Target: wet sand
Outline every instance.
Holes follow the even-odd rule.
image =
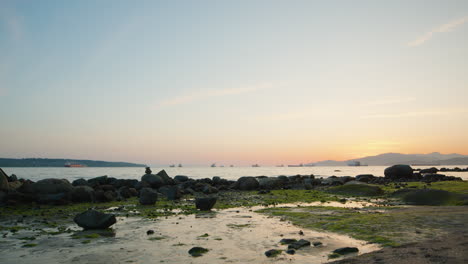
[[[36,240],[27,241],[38,245],[30,248],[22,247],[26,242],[17,238],[32,236],[36,232],[28,230],[21,230],[14,234],[2,239],[0,246],[0,256],[1,263],[287,263],[324,263],[329,261],[328,256],[334,249],[347,246],[358,247],[361,254],[380,249],[378,245],[353,239],[347,236],[302,229],[276,217],[270,217],[253,212],[252,209],[237,208],[185,216],[176,216],[151,220],[138,217],[118,217],[118,222],[113,226],[114,236],[106,237],[109,233],[104,232],[98,238],[86,238],[100,231],[89,231],[83,232],[75,225],[68,226],[75,232],[55,235],[39,235]],[[297,250],[295,255],[290,255],[283,252],[276,258],[267,258],[263,253],[270,249],[286,250],[288,245],[282,245],[278,242],[284,238],[305,239],[312,242],[319,241],[324,245],[317,247],[312,246]],[[210,250],[201,257],[193,257],[188,254],[188,250],[195,246],[201,246]],[[150,229],[156,232],[151,235],[145,234]],[[83,237],[78,239],[72,239],[73,234]],[[304,235],[298,234],[302,230]]]

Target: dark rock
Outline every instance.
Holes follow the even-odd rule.
[[[174,178],[175,181],[178,182],[182,183],[185,182],[189,181],[189,177],[184,175],[176,175]]]
[[[88,186],[83,186],[85,185],[81,186],[78,186],[74,187],[71,193],[71,200],[74,202],[95,202],[94,189]]]
[[[209,251],[208,249],[201,247],[195,247],[191,248],[188,252],[191,256],[196,257],[202,256],[205,253]]]
[[[323,243],[319,241],[315,241],[311,244],[315,247],[318,247],[323,245]]]
[[[154,230],[149,230],[146,232],[147,235],[151,235],[155,233]]]
[[[289,244],[287,245],[294,243],[298,241],[295,239],[288,239],[284,238],[286,239],[281,239],[280,242],[280,244]]]
[[[354,247],[342,247],[344,248],[339,248],[334,250],[333,253],[340,254],[340,255],[344,255],[352,253],[355,253],[359,251],[358,248]]]
[[[294,255],[296,251],[293,249],[288,249],[286,252],[287,254]]]
[[[4,191],[0,191],[0,204],[4,203],[7,199],[7,193]]]
[[[19,189],[19,187],[20,189],[23,183],[17,180],[15,181],[11,181],[8,183],[9,187],[9,191],[15,191]]]
[[[355,177],[356,181],[368,183],[372,180],[375,179],[375,176],[371,174],[360,174]]]
[[[101,185],[96,188],[99,189],[100,189],[106,192],[106,191],[110,191],[114,192],[116,189],[113,185],[105,184],[103,185]]]
[[[16,175],[14,174],[12,174],[9,178],[8,176],[8,181],[11,182],[18,181],[18,179]]]
[[[423,175],[422,180],[425,182],[433,182],[446,180],[445,179],[446,176],[442,174],[430,173],[428,173]]]
[[[140,204],[145,205],[153,205],[156,203],[157,199],[157,192],[154,190],[150,188],[144,188],[140,190],[140,195],[139,200]]]
[[[267,257],[275,257],[280,254],[281,254],[282,251],[280,250],[274,249],[273,249],[266,251],[265,254]]]
[[[107,184],[108,176],[106,175],[102,176],[101,176],[93,178],[88,180],[89,185],[95,187],[93,186],[99,185],[103,185]]]
[[[430,173],[434,174],[438,172],[438,169],[434,167],[430,167],[432,168],[425,169],[421,169],[419,172],[422,174],[426,173]]]
[[[32,187],[34,183],[35,182],[33,182],[29,180],[24,180],[26,181],[23,181],[22,185],[17,191],[22,193],[29,194],[33,194],[34,192]]]
[[[217,200],[217,198],[215,197],[207,197],[203,198],[196,198],[195,202],[196,206],[196,208],[202,211],[208,211],[212,209],[215,204]]]
[[[9,204],[25,203],[29,203],[34,201],[35,200],[32,194],[28,193],[24,193],[15,191],[11,191],[7,193],[6,201],[7,200]]]
[[[151,171],[150,167],[146,167],[145,172],[145,174],[152,174],[152,169]]]
[[[254,190],[258,188],[259,187],[259,183],[257,179],[254,177],[249,176],[245,176],[239,178],[236,183],[236,187],[241,190]]]
[[[116,219],[115,215],[109,214],[107,214],[91,209],[88,210],[75,216],[74,221],[77,225],[85,229],[105,229],[116,223]]]
[[[141,190],[143,188],[151,188],[151,186],[148,182],[144,181],[140,181],[135,185],[135,189],[137,190]]]
[[[279,189],[283,186],[284,181],[279,179],[278,177],[261,177],[257,178],[259,184],[259,188],[268,190]]]
[[[208,184],[204,185],[201,191],[205,194],[210,194],[217,193],[220,191],[217,188],[212,186]]]
[[[412,179],[413,177],[413,169],[408,165],[396,165],[389,167],[384,170],[385,178],[393,180],[398,179]]]
[[[71,193],[66,193],[63,192],[59,193],[49,193],[51,194],[43,193],[39,193],[35,195],[35,197],[38,203],[43,204],[65,205],[68,204],[71,197]]]
[[[87,182],[85,179],[81,178],[80,179],[74,180],[72,183],[73,186],[89,186],[88,180]]]
[[[49,178],[51,179],[44,179],[37,182],[32,185],[32,191],[37,194],[51,194],[64,193],[68,193],[72,191],[73,190],[73,186],[65,179],[55,179]]]
[[[296,250],[302,247],[309,246],[311,245],[310,241],[302,239],[299,239],[301,240],[292,243],[288,245],[288,249],[296,249]]]
[[[8,176],[0,167],[0,191],[8,191],[9,187],[8,182]]]
[[[130,188],[127,186],[124,186],[120,187],[117,191],[118,197],[125,199],[129,198],[133,196],[131,190],[130,192]]]
[[[117,198],[117,194],[115,192],[111,191],[105,191],[104,194],[105,201],[103,202],[109,202],[113,201]]]
[[[135,179],[117,179],[113,184],[115,187],[116,188],[118,189],[122,187],[135,188],[139,181]]]
[[[178,186],[172,185],[167,185],[159,188],[158,191],[165,196],[169,200],[176,200],[181,198],[182,196],[182,195]]]
[[[219,176],[214,176],[212,179],[213,184],[216,184],[214,185],[219,184],[223,181],[222,180]]]
[[[137,196],[138,196],[138,191],[134,188],[130,188],[128,189],[131,194],[132,197]]]
[[[322,185],[326,185],[333,186],[342,185],[346,182],[346,178],[343,177],[331,176],[327,178],[322,180],[321,183]]]
[[[161,187],[166,184],[165,183],[162,177],[158,175],[152,174],[146,174],[142,176],[141,181],[142,182],[146,182],[152,188],[157,188]]]

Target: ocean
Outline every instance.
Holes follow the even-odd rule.
[[[355,176],[361,174],[372,174],[375,176],[384,176],[384,170],[389,166],[362,166],[358,167],[344,166],[340,166],[326,167],[319,166],[315,167],[213,167],[183,167],[179,168],[163,167],[152,167],[153,174],[164,169],[172,177],[179,175],[185,175],[194,179],[209,178],[216,176],[230,180],[236,180],[240,177],[245,176],[275,176],[284,175],[288,176],[297,175],[308,175],[312,174],[317,177],[342,176]],[[80,178],[89,179],[94,177],[106,175],[110,177],[121,179],[140,179],[144,174],[145,168],[139,167],[90,167],[75,168],[54,167],[4,167],[3,170],[9,175],[14,174],[19,178],[29,179],[35,181],[47,178],[63,178],[72,181]],[[464,180],[468,180],[468,172],[439,172],[448,176],[453,176],[460,177]],[[434,166],[438,168],[446,167],[451,168],[458,167],[467,169],[468,165],[461,166]],[[415,166],[412,168],[428,168],[433,166]]]

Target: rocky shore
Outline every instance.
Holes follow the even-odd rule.
[[[7,175],[0,170],[0,230],[5,238],[11,238],[9,245],[16,245],[14,239],[33,239],[41,243],[23,243],[18,252],[41,245],[47,245],[46,237],[54,236],[59,237],[71,233],[71,239],[80,238],[82,244],[92,243],[94,234],[82,235],[80,230],[111,230],[117,224],[119,232],[124,233],[132,229],[128,216],[137,216],[146,219],[170,219],[166,231],[147,222],[142,233],[153,241],[186,236],[177,231],[191,232],[204,225],[207,231],[190,241],[180,241],[175,244],[190,245],[178,260],[170,259],[165,262],[186,261],[186,256],[199,257],[212,256],[209,262],[224,263],[226,256],[218,252],[222,248],[209,238],[214,231],[217,239],[232,236],[233,231],[240,232],[236,241],[229,241],[239,246],[247,235],[240,231],[245,228],[264,235],[265,242],[255,241],[255,234],[249,244],[254,251],[263,250],[254,258],[241,260],[258,262],[263,258],[278,262],[291,261],[306,263],[317,253],[317,263],[331,261],[337,258],[352,261],[350,257],[378,249],[367,245],[389,246],[395,250],[406,243],[423,241],[431,236],[466,228],[464,221],[468,215],[468,187],[460,178],[441,174],[437,169],[415,170],[407,165],[397,165],[386,168],[384,178],[371,175],[317,177],[310,175],[240,177],[236,182],[218,177],[195,179],[182,175],[170,176],[163,170],[155,174],[148,167],[140,180],[130,179],[118,179],[106,176],[102,176],[86,180],[80,179],[70,182],[64,179],[45,179],[35,182]],[[351,236],[364,242],[352,241],[342,237],[325,241],[320,235],[303,237],[309,228]],[[395,205],[435,205],[442,209],[400,211]],[[269,224],[271,228],[278,224],[278,233],[268,234],[268,227],[261,225],[269,219],[255,220],[260,214],[276,217]],[[282,220],[294,224],[288,238],[279,232],[286,227],[281,227]],[[260,206],[258,213],[237,209],[233,211],[221,210],[227,208],[240,208],[245,206]],[[410,237],[402,234],[416,228],[417,232]],[[175,247],[166,247],[166,253],[170,256]],[[373,258],[362,258],[366,261],[353,263],[372,263]],[[229,262],[240,260],[233,253]],[[140,234],[136,241],[127,241],[142,244]],[[431,222],[418,223],[419,219],[426,219]],[[437,222],[433,219],[446,219],[444,223]],[[69,238],[61,237],[68,243],[73,246]],[[185,215],[196,215],[190,221]],[[219,254],[219,259],[212,259],[213,254]],[[0,253],[7,249],[0,244]],[[287,203],[289,207],[276,207]],[[117,243],[113,240],[104,240],[110,243]],[[224,225],[224,229],[219,229],[219,224]],[[83,262],[83,257],[78,257],[79,262]],[[297,227],[306,228],[298,232]],[[45,246],[40,252],[47,251]],[[464,255],[454,260],[463,259]]]
[[[240,177],[237,181],[228,180],[216,177],[195,180],[183,175],[178,175],[172,178],[163,170],[153,175],[149,167],[139,181],[134,179],[118,179],[106,176],[102,176],[86,180],[81,178],[70,183],[67,179],[45,179],[35,182],[23,179],[19,179],[14,175],[9,176],[0,170],[0,204],[11,205],[32,203],[61,205],[73,203],[88,202],[98,203],[102,202],[121,201],[133,197],[138,197],[141,204],[151,205],[155,203],[158,197],[164,197],[170,200],[177,200],[186,195],[193,195],[198,197],[213,196],[220,192],[230,190],[249,191],[256,190],[264,193],[270,190],[305,190],[318,189],[326,187],[356,184],[367,184],[386,185],[394,183],[403,188],[406,182],[422,182],[428,184],[441,181],[461,181],[461,178],[439,174],[436,168],[414,171],[409,165],[396,165],[385,169],[385,177],[376,177],[370,174],[364,174],[353,176],[343,176],[339,177],[333,176],[326,178],[317,178],[313,175],[280,176],[276,177],[259,176],[255,177],[251,176]]]

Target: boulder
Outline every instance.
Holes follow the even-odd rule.
[[[375,178],[375,176],[371,174],[360,174],[355,177],[356,181],[358,181],[368,183]]]
[[[421,174],[428,173],[432,173],[434,174],[438,172],[438,169],[434,167],[433,167],[426,169],[422,169],[419,171]]]
[[[116,223],[116,219],[115,215],[109,214],[107,214],[91,209],[79,214],[74,217],[74,222],[79,226],[86,230],[87,229],[105,229]]]
[[[99,185],[103,185],[108,183],[108,176],[106,175],[102,176],[101,176],[93,178],[88,180],[89,185],[94,186]]]
[[[215,204],[217,200],[217,198],[215,197],[207,197],[203,198],[196,198],[195,202],[196,206],[196,208],[202,211],[208,211],[212,209]]]
[[[406,192],[403,196],[403,201],[408,204],[415,205],[431,205],[435,206],[444,205],[468,205],[468,197],[458,194],[442,190],[428,189],[422,189],[420,190],[410,190]]]
[[[440,181],[444,180],[446,176],[442,174],[431,173],[427,173],[423,175],[422,180],[426,182],[433,182]]]
[[[1,168],[0,170],[0,191],[7,191],[9,188],[8,181],[8,177]]]
[[[413,177],[413,169],[408,165],[395,165],[390,167],[389,167],[384,170],[384,174],[386,179],[396,180],[401,179],[412,179]]]
[[[189,180],[189,177],[184,175],[178,175],[174,177],[174,180],[177,182],[181,183],[185,182]]]
[[[77,203],[82,202],[95,202],[94,189],[88,186],[83,186],[85,185],[81,186],[74,187],[71,193],[71,199],[72,201]]]
[[[144,182],[148,183],[152,188],[158,188],[165,185],[170,185],[174,184],[174,180],[168,176],[164,169],[162,170],[156,174],[146,174],[142,176],[141,181]]]
[[[28,194],[32,194],[34,192],[32,187],[34,183],[35,182],[33,182],[29,180],[26,180],[22,183],[21,187],[19,187],[17,191],[23,193]]]
[[[205,194],[210,194],[217,193],[220,191],[217,188],[212,186],[208,184],[205,184],[202,189],[202,192]]]
[[[72,183],[73,186],[89,186],[88,180],[87,182],[85,179],[81,178],[80,179],[74,180]]]
[[[239,178],[236,183],[236,187],[241,190],[256,190],[259,186],[259,184],[258,180],[254,177],[249,176],[245,176]]]
[[[18,190],[22,185],[22,182],[21,182],[17,180],[16,181],[12,181],[8,183],[9,187],[9,190],[12,191]]]
[[[44,179],[32,184],[32,191],[36,194],[51,194],[66,193],[70,193],[73,189],[73,187],[68,180],[64,179],[56,179],[50,178],[48,179]]]
[[[166,186],[160,187],[158,190],[158,192],[164,195],[169,200],[176,200],[181,198],[182,196],[179,187],[174,185],[168,185]]]
[[[269,250],[264,253],[265,255],[266,256],[270,258],[271,257],[275,257],[279,255],[283,251],[275,249],[271,249]]]
[[[120,187],[117,191],[118,197],[125,199],[129,198],[133,196],[132,191],[129,189],[132,189],[126,186],[124,186]]]
[[[156,203],[157,199],[157,192],[154,190],[150,188],[142,188],[140,191],[140,195],[139,200],[140,204],[145,205],[153,205]]]
[[[278,177],[261,177],[257,178],[259,184],[259,188],[262,189],[270,190],[277,189],[281,189],[285,180]],[[286,177],[286,182],[288,181]]]
[[[4,191],[0,191],[0,204],[4,203],[7,199],[7,193]]]
[[[8,176],[8,181],[11,182],[18,181],[18,179],[16,175],[14,174],[12,174],[9,178]]]

